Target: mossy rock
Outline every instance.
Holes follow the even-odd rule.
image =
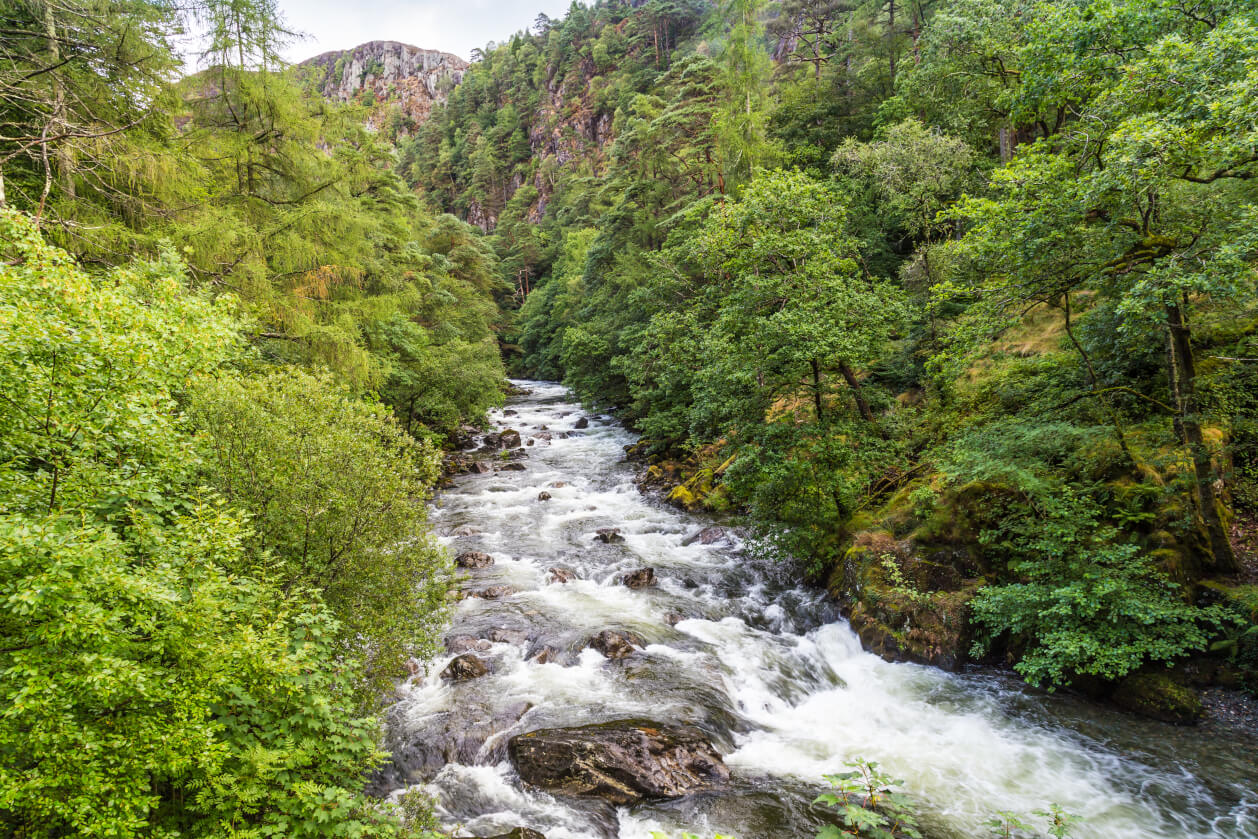
[[[1166,673],[1136,673],[1128,676],[1119,682],[1111,698],[1120,707],[1137,714],[1170,723],[1181,725],[1194,725],[1203,717],[1204,710],[1200,697],[1195,689],[1177,682]]]

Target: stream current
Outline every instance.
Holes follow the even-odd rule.
[[[635,437],[611,419],[584,413],[567,390],[553,383],[521,382],[530,391],[490,417],[497,427],[517,429],[525,441],[545,431],[553,437],[526,447],[525,470],[459,476],[434,502],[431,523],[453,552],[485,551],[496,560],[491,568],[466,572],[468,591],[504,584],[517,592],[498,599],[467,598],[456,605],[447,639],[468,645],[490,665],[488,676],[452,683],[438,676],[455,652],[427,663],[426,673],[401,685],[396,703],[388,712],[388,743],[395,756],[376,781],[383,792],[418,786],[434,796],[442,822],[464,835],[490,836],[526,825],[553,839],[648,839],[653,831],[731,834],[742,839],[812,839],[824,821],[811,801],[826,786],[822,777],[857,757],[877,762],[919,800],[924,833],[932,839],[965,839],[990,835],[983,823],[999,809],[1027,815],[1054,803],[1085,819],[1072,835],[1081,839],[1258,838],[1258,741],[1137,719],[1075,698],[1031,691],[1007,675],[982,672],[952,674],[921,665],[888,663],[866,652],[824,592],[798,585],[799,574],[786,563],[753,559],[733,536],[710,545],[692,538],[712,520],[685,513],[639,492],[623,450]],[[506,756],[506,741],[519,732],[629,718],[688,723],[704,731],[724,756],[733,778],[725,789],[628,808],[558,798],[522,785]],[[584,644],[603,629],[629,630],[647,641],[644,649],[623,661],[610,661]],[[636,591],[615,583],[617,574],[653,566],[659,584]],[[618,527],[625,541],[602,544],[595,531]],[[552,582],[552,566],[574,571],[579,580]],[[543,646],[558,652],[549,663],[531,660]]]

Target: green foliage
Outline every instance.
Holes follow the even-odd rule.
[[[253,572],[285,588],[317,589],[342,626],[339,640],[354,657],[366,660],[373,678],[372,690],[402,671],[405,657],[431,653],[441,624],[443,600],[450,581],[448,558],[426,533],[423,503],[439,469],[439,457],[430,444],[414,442],[382,407],[359,401],[327,379],[292,370],[249,379],[225,377],[200,385],[192,397],[192,415],[202,434],[207,479],[230,501],[249,514],[256,532],[250,542]]]
[[[0,527],[0,668],[6,675],[0,693],[0,824],[8,835],[43,838],[69,835],[152,836],[333,836],[398,835],[396,822],[361,796],[362,777],[378,761],[376,721],[356,712],[348,700],[359,681],[355,661],[345,658],[342,627],[302,580],[283,587],[263,572],[247,547],[255,538],[244,516],[195,482],[200,460],[182,405],[189,389],[199,389],[239,352],[229,300],[211,301],[186,289],[182,267],[175,257],[118,268],[102,278],[86,275],[65,252],[46,246],[26,218],[7,209],[1,216],[4,267],[0,271],[0,452],[0,482],[7,511]]]
[[[838,839],[843,836],[869,837],[869,839],[900,839],[906,837],[917,839],[921,836],[912,800],[895,789],[904,782],[892,778],[880,770],[877,763],[858,759],[845,764],[852,767],[851,771],[825,776],[834,791],[818,796],[814,803],[823,804],[837,811],[841,826],[829,825],[818,834],[817,839]]]

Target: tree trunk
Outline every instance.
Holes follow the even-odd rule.
[[[852,392],[858,411],[863,419],[870,423],[874,423],[875,419],[868,403],[864,397],[860,382],[846,362],[839,362],[839,369]]]
[[[1194,469],[1197,507],[1209,539],[1213,569],[1218,573],[1231,574],[1239,571],[1239,565],[1219,512],[1219,502],[1214,489],[1214,475],[1209,453],[1205,444],[1199,417],[1199,406],[1195,391],[1195,363],[1192,350],[1190,329],[1182,303],[1167,305],[1168,328],[1168,370],[1174,404],[1177,410],[1175,425],[1177,435],[1190,452]]]
[[[822,424],[824,420],[820,366],[817,359],[810,360],[812,374],[814,397],[814,402],[816,417],[818,424]]]

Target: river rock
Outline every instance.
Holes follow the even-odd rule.
[[[441,678],[453,681],[464,681],[483,676],[490,672],[487,664],[481,659],[470,653],[464,653],[453,659],[450,663],[441,673]]]
[[[579,578],[575,572],[568,569],[557,567],[552,567],[548,569],[551,576],[551,582],[556,583],[566,583]]]
[[[507,833],[498,835],[491,837],[482,837],[477,839],[546,839],[543,833],[527,828],[517,827]]]
[[[584,429],[588,428],[590,423],[588,418],[584,417],[580,417],[574,424],[574,428],[579,429]]]
[[[509,462],[500,467],[501,471],[525,471],[526,467],[524,464],[516,462]]]
[[[528,641],[529,635],[528,631],[515,629],[496,628],[490,631],[489,636],[489,640],[499,643],[506,643],[516,645],[522,645]]]
[[[539,493],[538,498],[539,501],[546,501],[551,500],[552,496],[551,493],[543,491]]]
[[[510,596],[517,593],[517,589],[509,585],[498,584],[500,585],[492,585],[480,590],[468,592],[466,596],[470,598],[476,598],[490,600],[495,600]]]
[[[539,664],[552,663],[560,663],[562,656],[561,652],[553,647],[548,645],[544,645],[526,659]]]
[[[604,543],[625,542],[624,538],[620,533],[619,528],[601,528],[596,530],[595,539]]]
[[[455,762],[467,765],[495,765],[507,759],[505,738],[499,736],[514,727],[533,705],[523,700],[502,705],[477,699],[472,691],[449,709],[418,720],[408,718],[406,706],[396,706],[388,712],[391,719],[385,746],[391,757],[376,773],[369,785],[372,794],[381,797],[401,787],[432,779],[446,764]]]
[[[626,720],[579,727],[537,730],[513,737],[508,744],[508,753],[522,780],[530,785],[561,794],[601,798],[617,805],[630,805],[645,799],[675,798],[726,784],[730,773],[713,745],[696,728],[664,725],[645,720]]]
[[[543,430],[535,435],[535,439],[548,442],[552,440],[552,434],[548,431]]]
[[[682,543],[684,547],[697,542],[704,545],[709,545],[728,540],[728,537],[724,529],[718,526],[709,526],[685,538]]]
[[[549,484],[549,487],[554,488],[561,488],[566,487],[570,484],[564,481],[554,481]]]
[[[617,577],[617,582],[631,589],[639,589],[656,585],[656,579],[653,567],[646,567],[623,574]]]
[[[586,646],[595,649],[607,658],[613,660],[623,659],[631,655],[644,645],[643,639],[631,633],[615,630],[604,630],[589,640]]]
[[[521,447],[521,436],[518,431],[511,429],[505,429],[499,435],[499,444],[501,448],[510,449]]]
[[[480,569],[489,567],[494,565],[494,560],[489,554],[478,551],[467,551],[456,556],[455,561],[456,565],[462,568],[473,569]]]
[[[486,463],[482,461],[472,461],[467,467],[467,472],[474,474],[483,474],[491,472],[491,467]]]
[[[456,653],[464,653],[472,651],[484,652],[492,648],[488,640],[468,635],[459,635],[446,638],[444,642],[446,648],[449,652]]]
[[[511,409],[505,409],[502,413],[503,416],[514,416],[518,414],[518,411]]]
[[[533,438],[529,438],[527,441],[526,445],[529,446],[534,446],[536,442],[537,441]]]

